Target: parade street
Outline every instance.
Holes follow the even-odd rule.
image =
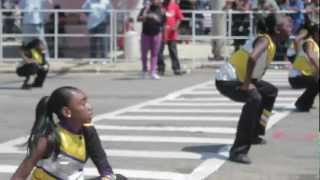
[[[170,71],[161,80],[141,79],[139,72],[50,74],[43,88],[36,88],[29,90],[21,90],[22,79],[17,77],[14,73],[0,75],[0,179],[8,179],[26,155],[25,147],[21,146],[25,142],[34,121],[36,104],[42,96],[48,95],[56,88],[62,86],[75,86],[85,91],[94,109],[94,122],[111,165],[116,173],[121,173],[130,179],[161,180],[296,180],[314,180],[319,179],[318,173],[319,169],[319,98],[317,98],[314,108],[309,112],[299,113],[294,111],[294,103],[297,97],[301,94],[302,90],[294,90],[290,88],[287,78],[288,74],[287,70],[270,70],[263,78],[279,87],[278,97],[268,127],[266,136],[267,144],[252,147],[249,155],[252,161],[251,165],[244,165],[228,161],[228,152],[234,140],[237,123],[243,104],[232,101],[220,94],[214,84],[214,69],[197,69],[188,74],[181,76],[173,76]],[[90,161],[86,166],[85,171],[86,177],[90,178],[98,175],[96,169]]]

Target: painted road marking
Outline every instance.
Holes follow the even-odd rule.
[[[193,121],[200,122],[238,122],[240,110],[243,104],[234,102],[225,97],[221,96],[214,86],[214,81],[209,81],[182,90],[171,93],[164,97],[151,100],[132,106],[108,113],[96,116],[94,120],[97,129],[101,131],[108,131],[112,130],[117,131],[129,131],[131,134],[121,135],[109,135],[100,133],[100,137],[102,141],[123,142],[132,142],[141,143],[145,142],[158,143],[173,143],[212,144],[223,144],[225,148],[219,149],[217,153],[207,153],[205,152],[197,153],[178,151],[155,151],[141,150],[119,149],[106,149],[108,156],[119,157],[161,159],[179,159],[183,160],[190,159],[202,159],[202,163],[189,174],[175,172],[120,169],[115,169],[116,172],[121,173],[131,178],[154,179],[191,180],[203,180],[216,171],[222,166],[228,157],[228,151],[233,140],[230,136],[235,134],[236,130],[235,124],[231,124],[225,127],[205,126],[190,127],[182,126],[169,126],[167,123],[162,126],[140,126],[118,125],[99,125],[99,121],[116,121],[120,120],[135,121],[160,121],[156,123],[164,121],[170,121],[189,122]],[[283,90],[279,89],[279,93],[273,114],[270,119],[267,129],[271,128],[275,124],[288,115],[296,98],[303,91],[289,90]],[[135,135],[134,132],[192,132],[215,133],[222,135],[229,135],[230,138],[190,137],[152,136]],[[0,153],[11,154],[21,154],[25,152],[15,146],[24,143],[27,137],[22,137],[0,144]],[[286,73],[272,73],[265,76],[272,84],[284,86],[289,86]],[[7,173],[12,173],[16,168],[16,166],[0,165],[0,172]],[[85,168],[85,174],[94,176],[98,175],[95,168]],[[210,116],[187,116],[191,113],[210,113]],[[142,113],[145,115],[128,115],[125,113]],[[220,112],[228,114],[228,116],[218,116]],[[170,116],[165,114],[174,112],[176,116]],[[190,109],[183,109],[189,106],[197,106]],[[151,115],[148,113],[158,113],[158,115]],[[213,106],[211,110],[204,108]],[[217,95],[215,98],[210,95]],[[282,79],[278,79],[280,75]],[[288,95],[283,97],[281,95]]]

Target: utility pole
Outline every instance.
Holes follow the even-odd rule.
[[[212,17],[212,29],[211,34],[214,36],[224,36],[226,33],[226,15],[222,14],[213,14]],[[223,59],[223,50],[226,39],[216,39],[212,41],[212,52],[214,56],[214,59]],[[225,3],[225,0],[213,0],[211,1],[212,5],[212,9],[221,11],[222,10]]]

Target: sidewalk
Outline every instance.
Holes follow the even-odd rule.
[[[141,71],[141,62],[139,61],[126,62],[110,63],[102,64],[101,62],[97,62],[93,64],[89,64],[88,60],[61,61],[57,60],[59,61],[54,61],[50,62],[50,72],[55,73],[92,73],[105,72],[103,73],[112,72],[129,72],[131,71],[136,72]],[[191,60],[180,60],[182,68],[190,71],[195,68],[206,67],[216,67],[220,65],[223,61],[218,61],[198,60],[194,62]],[[15,68],[16,70],[17,63],[13,62],[9,62],[1,63],[0,61],[0,73],[15,73]],[[171,63],[169,59],[166,62],[167,66],[170,66]]]
[[[207,180],[276,180],[319,180],[320,141],[319,132],[319,96],[313,105],[317,106],[308,113],[301,113],[293,112],[286,118],[282,120],[269,130],[266,135],[267,143],[266,145],[258,146],[252,146],[249,155],[253,163],[249,165],[244,165],[227,161],[217,172],[210,176]]]

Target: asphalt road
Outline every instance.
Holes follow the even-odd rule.
[[[216,92],[213,82],[213,69],[200,69],[184,76],[175,76],[169,75],[160,80],[141,80],[139,73],[134,72],[122,73],[91,74],[51,74],[42,89],[20,90],[22,81],[13,74],[0,74],[0,81],[0,175],[1,179],[8,179],[10,174],[23,158],[23,149],[19,148],[9,149],[24,141],[19,138],[28,134],[34,120],[34,109],[37,102],[42,96],[50,94],[57,87],[68,85],[79,87],[87,93],[96,115],[96,124],[110,161],[115,170],[126,175],[132,179],[180,179],[197,180],[204,179],[211,180],[215,179],[224,180],[230,179],[257,180],[310,180],[319,179],[319,158],[317,150],[319,123],[319,105],[309,113],[295,113],[290,106],[299,93],[290,89],[286,81],[286,71],[276,71],[268,77],[278,83],[282,93],[275,111],[274,121],[275,125],[269,130],[266,137],[268,141],[267,145],[254,147],[250,153],[254,164],[246,166],[225,161],[228,149],[233,140],[236,124],[241,108],[241,104],[237,104],[222,97]],[[90,171],[94,168],[89,161],[87,174],[91,176],[95,174]]]

